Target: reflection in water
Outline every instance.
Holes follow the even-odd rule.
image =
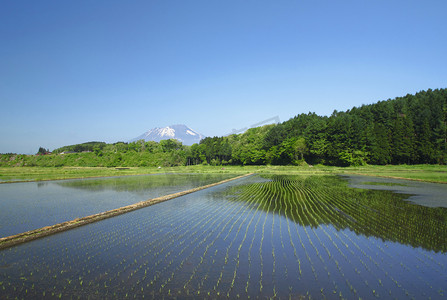
[[[447,208],[447,185],[445,184],[421,182],[408,180],[383,178],[357,175],[345,175],[341,177],[349,181],[349,186],[363,189],[384,190],[390,190],[396,193],[412,194],[413,195],[406,200],[418,205],[421,205],[429,207],[442,207]]]
[[[182,191],[223,180],[236,176],[229,174],[158,174],[156,175],[147,175],[74,180],[16,183],[0,185],[0,237],[3,237],[83,217],[158,197]]]
[[[330,176],[263,176],[273,180],[256,185],[262,195],[257,197],[256,201],[261,209],[284,216],[301,225],[306,226],[317,227],[322,224],[329,224],[338,229],[349,229],[359,234],[370,236],[435,251],[447,252],[447,208],[434,208],[416,205],[403,201],[411,196],[380,190],[376,191],[355,189],[347,187],[346,182],[336,177]],[[237,186],[225,192],[231,201],[246,201],[230,195],[241,193],[243,189],[253,189],[253,185]],[[267,203],[274,202],[273,206]]]
[[[102,191],[111,190],[121,192],[146,192],[151,189],[166,187],[175,187],[179,186],[186,187],[195,187],[212,183],[236,176],[232,174],[196,174],[167,174],[145,175],[134,176],[116,177],[93,179],[74,180],[66,181],[58,181],[57,184],[63,187],[92,191]]]
[[[440,299],[445,297],[447,255],[445,250],[446,228],[445,210],[416,206],[402,200],[408,196],[384,191],[369,191],[350,188],[338,177],[252,176],[178,198],[136,211],[12,248],[0,252],[0,290],[2,298],[74,298],[123,299],[127,298],[174,299],[270,299],[391,299]]]

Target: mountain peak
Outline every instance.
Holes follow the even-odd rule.
[[[143,140],[148,141],[154,141],[158,142],[162,140],[175,139],[181,142],[185,145],[191,145],[195,143],[199,143],[201,139],[205,138],[205,136],[195,131],[189,127],[185,125],[181,124],[177,124],[164,127],[158,127],[151,129],[139,136],[131,140],[131,142],[143,139]]]

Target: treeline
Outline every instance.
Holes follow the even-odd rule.
[[[158,143],[150,141],[148,142],[142,140],[129,143],[120,142],[112,144],[108,144],[99,142],[91,142],[77,145],[73,145],[55,149],[52,154],[42,155],[28,155],[6,154],[0,155],[0,166],[29,166],[52,167],[72,166],[79,167],[154,167],[162,166],[165,167],[184,165],[186,160],[186,154],[188,147],[176,140],[164,140]]]
[[[330,117],[320,116],[313,113],[299,115],[281,124],[250,129],[243,134],[224,137],[205,138],[199,145],[194,145],[190,160],[194,163],[206,162],[213,164],[272,164],[283,165],[308,163],[344,166],[370,164],[445,164],[447,160],[446,124],[447,120],[447,89],[421,91],[416,94],[353,108],[345,112],[334,111]]]
[[[66,146],[59,148],[56,149],[52,152],[56,154],[64,152],[91,152],[101,150],[108,145],[104,142],[89,142],[85,143]]]
[[[92,142],[64,147],[54,150],[52,155],[31,156],[10,154],[0,155],[0,166],[102,166],[106,167],[127,166],[173,166],[202,164],[219,165],[261,165],[265,164],[282,165],[319,164],[343,166],[371,164],[445,164],[447,160],[447,89],[421,91],[416,94],[354,108],[344,112],[334,111],[331,116],[319,116],[314,113],[302,114],[280,124],[252,128],[241,134],[219,137],[207,137],[198,144],[187,146],[176,140],[164,140],[160,142],[146,142],[142,140],[130,143],[121,142],[110,144],[99,142]],[[63,152],[77,152],[70,154],[59,154]]]

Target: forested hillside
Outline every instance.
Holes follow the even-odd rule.
[[[191,152],[193,163],[206,159],[208,163],[215,162],[229,162],[233,164],[298,164],[303,163],[337,165],[342,166],[367,164],[391,164],[446,163],[447,157],[446,145],[447,89],[422,91],[416,94],[353,108],[345,112],[334,111],[330,117],[320,116],[313,113],[299,115],[281,124],[250,129],[243,134],[226,137],[205,138],[199,145],[194,145]]]
[[[58,167],[66,166],[85,167],[138,167],[177,166],[184,165],[186,160],[186,153],[189,147],[182,145],[178,140],[163,140],[158,143],[151,141],[147,142],[140,140],[135,142],[129,143],[119,142],[112,144],[93,142],[62,147],[54,150],[52,154],[42,155],[30,155],[6,154],[0,155],[0,166],[14,166],[18,167],[23,166]],[[69,152],[64,154],[62,152]]]
[[[283,123],[249,129],[242,134],[219,137],[205,138],[198,144],[186,146],[175,140],[164,140],[159,143],[139,141],[128,143],[107,144],[98,142],[93,142],[59,148],[53,152],[71,151],[78,152],[89,151],[85,153],[59,154],[33,156],[8,154],[0,156],[0,166],[166,166],[202,164],[223,165],[255,165],[270,164],[283,165],[320,164],[344,166],[370,164],[445,164],[447,160],[446,124],[447,120],[447,89],[421,91],[416,94],[354,108],[344,112],[334,111],[331,116],[319,116],[314,113],[300,114]]]

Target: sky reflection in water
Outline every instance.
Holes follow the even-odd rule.
[[[87,295],[96,295],[100,298],[146,297],[158,299],[162,297],[197,298],[277,297],[283,299],[311,296],[313,298],[393,298],[438,299],[444,296],[447,279],[446,230],[446,209],[423,207],[404,201],[407,196],[386,191],[371,191],[348,188],[346,182],[336,177],[252,176],[103,221],[6,250],[0,251],[0,280],[5,294],[11,297],[51,295],[65,297],[83,298]]]

